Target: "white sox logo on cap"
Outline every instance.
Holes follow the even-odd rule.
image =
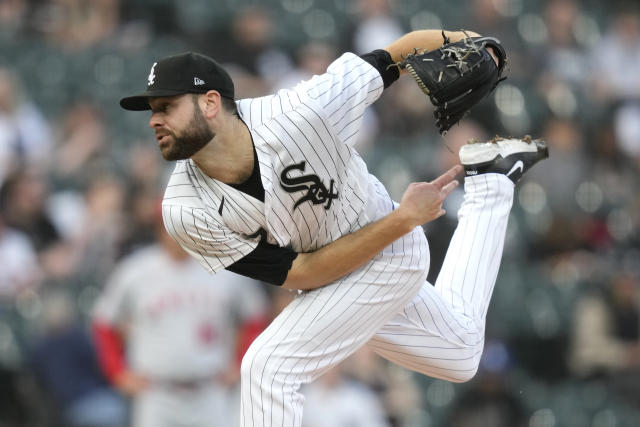
[[[155,75],[154,70],[157,64],[157,62],[154,62],[151,68],[148,78],[148,86],[150,86],[154,83],[156,75],[155,77]]]
[[[127,110],[142,111],[151,109],[148,102],[149,98],[175,96],[188,93],[196,93],[203,94],[210,90],[217,90],[221,96],[233,100],[234,98],[234,86],[231,77],[216,61],[203,55],[192,52],[186,52],[181,54],[165,57],[154,62],[149,72],[147,88],[144,92],[120,99],[120,105]]]

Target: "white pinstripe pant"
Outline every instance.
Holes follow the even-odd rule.
[[[412,370],[434,377],[456,382],[468,381],[475,373],[483,350],[485,317],[499,268],[509,213],[513,198],[513,184],[508,178],[497,174],[485,174],[465,179],[465,199],[459,213],[459,223],[451,242],[435,287],[426,282],[429,259],[427,241],[419,228],[392,244],[370,263],[333,284],[298,296],[252,344],[242,362],[241,426],[263,427],[278,426],[287,427],[300,426],[304,398],[298,391],[301,384],[310,382],[366,344],[388,360]]]

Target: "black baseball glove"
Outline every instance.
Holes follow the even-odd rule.
[[[444,45],[434,51],[421,52],[417,50],[402,61],[396,64],[402,69],[406,69],[416,81],[424,93],[428,95],[435,108],[436,125],[442,135],[465,116],[473,106],[494,90],[499,83],[506,78],[502,74],[507,60],[506,53],[499,40],[491,37],[468,37],[452,44],[443,31]],[[491,47],[499,61],[497,66],[486,47]]]

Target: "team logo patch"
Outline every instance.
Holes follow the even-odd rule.
[[[283,169],[280,178],[280,184],[281,188],[290,193],[306,190],[308,192],[294,203],[294,210],[301,204],[309,200],[314,205],[326,203],[325,210],[330,209],[333,200],[338,198],[339,195],[337,191],[334,192],[334,179],[330,180],[329,188],[326,187],[318,176],[314,174],[304,175],[293,177],[289,176],[289,171],[298,170],[303,173],[307,162],[303,161],[289,166]]]

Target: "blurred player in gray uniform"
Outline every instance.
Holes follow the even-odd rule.
[[[262,321],[266,314],[267,304],[259,282],[224,270],[213,277],[194,260],[163,230],[158,229],[159,243],[136,252],[123,260],[115,270],[94,309],[94,333],[103,370],[118,389],[133,398],[132,427],[226,427],[233,424],[238,417],[230,404],[231,386],[237,380],[239,367],[234,358],[235,342],[239,325],[248,322]]]
[[[459,213],[459,222],[435,287],[425,281],[429,265],[429,248],[421,225],[444,214],[441,203],[457,184],[454,177],[464,169],[458,165],[430,183],[411,183],[398,205],[390,198],[382,184],[368,172],[365,164],[354,148],[365,111],[401,73],[394,65],[417,47],[432,51],[443,43],[440,30],[411,32],[384,49],[360,56],[346,52],[329,66],[326,73],[270,96],[234,101],[234,86],[228,74],[213,59],[191,53],[162,58],[152,65],[145,92],[120,100],[123,109],[152,111],[149,122],[165,160],[178,160],[165,194],[162,213],[166,229],[186,250],[213,274],[225,269],[301,292],[251,345],[242,362],[241,426],[301,426],[303,398],[299,385],[310,382],[367,343],[380,355],[409,369],[449,381],[467,381],[475,374],[483,347],[485,317],[499,266],[515,183],[527,169],[547,154],[543,142],[514,139],[464,145],[459,156],[466,172],[465,199]],[[465,37],[462,32],[446,32],[452,42]]]

